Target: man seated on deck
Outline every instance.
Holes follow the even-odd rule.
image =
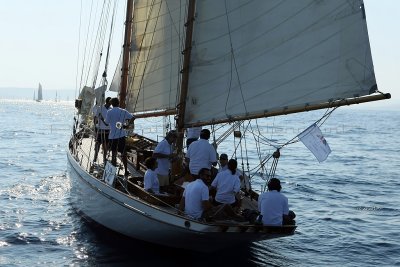
[[[171,161],[175,159],[173,152],[173,145],[177,138],[177,132],[174,130],[169,131],[164,139],[158,143],[153,153],[153,157],[157,159],[158,166],[156,170],[157,175],[159,180],[159,184],[161,187],[169,185],[169,173],[171,166]]]
[[[225,205],[225,204],[215,207],[211,204],[209,194],[209,190],[206,184],[210,183],[211,175],[210,170],[206,168],[202,168],[199,172],[199,178],[192,182],[187,185],[183,194],[179,207],[180,211],[184,211],[184,213],[194,219],[204,219],[208,221],[213,219],[216,220],[223,220],[232,219],[241,222],[245,221],[243,217],[240,216],[235,213],[230,205]]]
[[[230,159],[227,165],[228,169],[218,173],[215,179],[211,182],[210,192],[214,193],[216,192],[213,205],[228,204],[234,207],[240,207],[240,180],[237,174],[237,161],[233,159]]]
[[[157,167],[157,159],[153,157],[150,157],[145,160],[145,165],[147,169],[144,176],[144,189],[149,192],[154,194],[158,194],[160,193],[159,188],[159,181],[156,173],[155,170]]]
[[[281,193],[280,194],[281,188],[280,180],[276,178],[271,178],[268,183],[268,191],[261,194],[258,199],[258,208],[262,216],[262,221],[264,225],[276,226],[289,225],[294,225],[295,223],[294,219],[296,216],[293,211],[289,211],[288,202],[288,198]]]

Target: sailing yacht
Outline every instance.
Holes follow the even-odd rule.
[[[130,176],[123,176],[111,167],[92,162],[95,136],[91,120],[91,108],[95,101],[102,104],[106,90],[117,92],[122,106],[135,115],[139,124],[141,118],[171,116],[176,120],[171,127],[179,133],[174,150],[180,160],[184,158],[184,132],[186,128],[202,126],[214,131],[222,125],[228,129],[212,141],[216,147],[233,135],[238,141],[232,147],[231,155],[238,159],[246,156],[259,157],[258,165],[242,170],[246,180],[242,185],[242,209],[257,210],[259,192],[252,188],[252,182],[260,171],[266,174],[266,181],[274,177],[280,154],[290,142],[280,145],[272,145],[275,152],[264,156],[259,151],[266,150],[269,143],[259,137],[258,151],[248,151],[239,155],[238,147],[243,145],[247,136],[257,133],[247,124],[253,120],[326,108],[325,117],[338,107],[391,98],[389,94],[378,91],[374,71],[367,29],[365,8],[362,0],[341,0],[331,1],[309,0],[286,1],[244,0],[226,1],[220,0],[188,1],[174,0],[163,1],[127,0],[123,50],[114,77],[109,86],[104,78],[98,87],[94,84],[84,85],[76,102],[77,112],[68,151],[68,174],[72,182],[71,193],[73,207],[85,217],[123,235],[160,245],[199,251],[211,251],[235,245],[294,235],[297,225],[270,226],[249,222],[195,220],[177,211],[180,196],[172,193],[164,196],[155,195],[143,190],[144,160],[152,154],[157,142],[144,136],[133,133],[127,138]],[[171,170],[171,179],[184,178],[178,162]],[[117,164],[120,170],[123,164]],[[179,188],[179,184],[170,185]]]
[[[36,101],[39,102],[43,100],[42,90],[42,86],[41,83],[39,83],[38,88],[38,93]]]

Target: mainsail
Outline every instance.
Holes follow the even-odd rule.
[[[185,125],[206,124],[249,118],[261,117],[266,113],[311,106],[336,100],[365,96],[374,93],[377,89],[369,42],[364,8],[361,0],[316,1],[312,0],[282,1],[226,1],[205,0],[196,2],[196,11],[191,52],[188,94],[186,100]],[[130,77],[128,88],[127,108],[133,112],[175,109],[180,102],[178,98],[183,49],[186,1],[148,1],[140,0],[135,2],[133,29],[133,36],[131,44]]]

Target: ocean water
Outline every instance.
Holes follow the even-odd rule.
[[[229,249],[213,254],[202,254],[160,247],[119,236],[99,226],[88,223],[75,213],[70,204],[70,182],[66,174],[66,149],[71,130],[74,109],[72,102],[41,102],[9,100],[0,100],[0,115],[2,119],[0,134],[0,266],[180,266],[184,264],[199,266],[400,266],[400,145],[397,138],[400,128],[400,111],[369,111],[352,108],[337,109],[321,128],[332,150],[331,154],[325,162],[319,163],[299,141],[282,149],[277,171],[283,185],[283,192],[289,199],[290,208],[296,212],[298,228],[294,236],[260,242]],[[281,143],[288,141],[320,117],[321,111],[259,120],[259,131],[263,136]],[[136,121],[137,130],[157,137],[163,130],[161,119]],[[257,161],[257,149],[248,137],[247,147],[251,165]],[[253,180],[253,188],[257,190],[265,183],[256,175]],[[219,148],[220,153],[233,150],[231,145],[221,144]],[[273,153],[273,149],[263,145],[259,154]]]

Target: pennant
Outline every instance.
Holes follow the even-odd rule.
[[[302,142],[313,154],[317,159],[319,162],[323,162],[328,156],[331,152],[331,150],[327,142],[323,136],[321,131],[317,125],[313,124],[308,128],[298,135],[299,138]]]

